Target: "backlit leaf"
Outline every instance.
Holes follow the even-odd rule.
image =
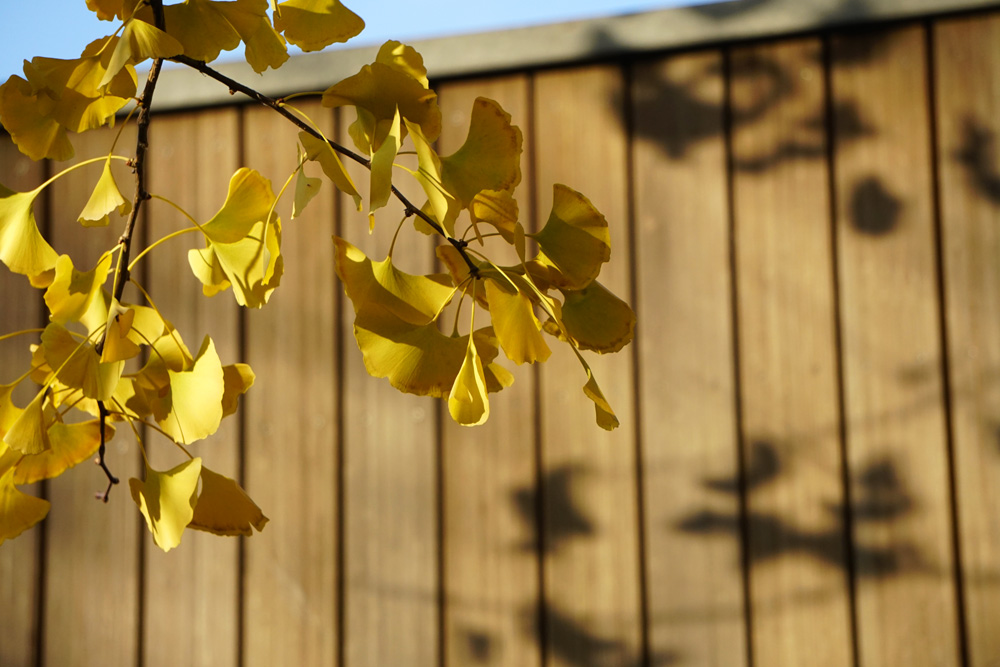
[[[395,40],[387,40],[379,49],[375,61],[385,64],[404,73],[420,82],[424,88],[429,88],[427,73],[422,56],[412,47]]]
[[[156,471],[146,466],[144,480],[130,479],[129,484],[132,496],[144,517],[155,543],[165,552],[179,545],[184,529],[192,520],[197,499],[196,492],[202,466],[200,458],[193,458],[167,471]]]
[[[237,411],[239,397],[251,388],[255,379],[255,375],[248,364],[239,363],[223,366],[224,384],[224,393],[222,401],[223,417],[233,414]]]
[[[42,236],[38,229],[32,210],[33,204],[41,189],[23,193],[12,191],[0,184],[0,259],[14,273],[30,276],[41,274],[55,267],[58,255]]]
[[[201,472],[201,489],[191,522],[187,527],[221,535],[234,536],[238,535],[251,536],[254,530],[261,531],[269,520],[261,510],[234,480],[202,467]]]
[[[89,309],[93,300],[100,294],[111,266],[112,256],[107,253],[94,268],[86,272],[77,271],[74,267],[71,257],[67,255],[60,255],[56,263],[54,279],[44,294],[44,299],[52,321],[63,325],[80,320]]]
[[[157,58],[169,58],[184,53],[183,46],[176,38],[141,20],[133,19],[126,22],[121,37],[113,51],[99,86],[107,85],[129,63],[136,64],[148,59]]]
[[[485,281],[485,291],[496,335],[507,357],[516,364],[531,363],[547,360],[551,352],[540,332],[541,325],[535,316],[530,298],[520,291],[512,291],[500,282],[490,279]]]
[[[60,125],[52,116],[58,101],[44,91],[35,91],[29,82],[17,76],[10,76],[6,82],[0,86],[0,120],[21,152],[36,161],[44,159],[67,160],[73,156],[74,150],[68,139],[66,128]],[[0,215],[0,225],[4,216]]]
[[[602,428],[609,431],[613,430],[619,426],[619,422],[606,398],[598,385],[594,376],[592,370],[580,354],[576,352],[578,359],[583,366],[586,372],[588,380],[583,389],[585,395],[594,402],[596,419],[598,425]]]
[[[86,422],[70,424],[54,423],[48,430],[50,447],[39,454],[23,456],[15,467],[14,482],[20,485],[56,477],[68,469],[90,458],[98,449],[101,441],[100,434],[100,422],[95,420]],[[114,434],[114,427],[109,424],[106,428],[106,435],[109,441]]]
[[[597,281],[593,281],[581,291],[564,291],[564,302],[562,308],[562,323],[581,349],[593,350],[599,353],[618,352],[633,339],[636,319],[630,306]]]
[[[14,470],[10,469],[0,476],[0,544],[7,540],[16,537],[26,530],[44,519],[48,512],[50,505],[49,501],[24,494],[15,487],[13,480]]]
[[[38,454],[50,448],[48,429],[56,419],[55,411],[47,400],[48,391],[43,389],[34,398],[25,409],[18,414],[3,437],[3,442],[12,449],[26,455]]]
[[[360,194],[337,154],[327,143],[303,131],[299,133],[299,139],[306,153],[307,159],[319,162],[325,175],[331,180],[338,189],[352,197],[358,212],[362,210]]]
[[[541,231],[530,236],[538,242],[540,251],[536,261],[542,268],[547,269],[546,281],[561,289],[580,290],[598,276],[603,263],[610,259],[610,237],[606,219],[583,195],[563,185],[555,184],[552,209],[549,219]]]
[[[299,169],[296,176],[295,193],[292,211],[292,219],[299,217],[310,201],[319,193],[322,183],[321,179],[307,176],[303,169]]]
[[[216,432],[223,416],[222,400],[225,394],[224,372],[213,342],[207,335],[198,356],[190,369],[178,371],[168,369],[169,391],[155,417],[162,430],[178,443],[188,444],[204,438]]]
[[[370,176],[369,217],[376,210],[385,206],[388,202],[391,195],[392,177],[392,166],[402,142],[401,133],[400,117],[398,111],[394,116],[388,133],[385,139],[374,153],[371,162]]]
[[[462,365],[456,377],[448,398],[449,413],[455,422],[467,426],[473,426],[485,423],[489,416],[489,403],[484,370],[475,345],[475,337],[470,336]]]
[[[136,315],[136,310],[122,306],[115,299],[109,311],[101,357],[101,362],[106,363],[130,359],[139,355],[141,348],[129,338]],[[151,337],[144,340],[152,340]]]
[[[124,216],[131,210],[131,204],[122,195],[114,178],[111,168],[111,161],[110,157],[106,160],[102,174],[91,196],[79,217],[79,222],[85,226],[106,226],[109,222],[109,214],[117,210],[118,214]]]
[[[522,146],[522,136],[518,127],[511,125],[511,117],[495,101],[480,97],[474,101],[469,133],[465,142],[453,155],[441,158],[441,173],[443,183],[448,192],[457,197],[463,208],[469,207],[477,194],[483,191],[512,191],[521,180],[519,163]]]
[[[347,8],[338,0],[288,0],[277,4],[274,21],[275,28],[282,33],[287,40],[307,52],[320,50],[333,43],[344,42],[360,33],[365,25],[363,20]]]
[[[123,372],[124,363],[119,361],[102,363],[92,343],[78,340],[66,329],[55,321],[46,326],[41,336],[42,345],[41,349],[48,367],[55,373],[60,382],[67,387],[81,390],[85,397],[97,400],[106,401],[110,399]]]
[[[270,181],[255,170],[247,168],[239,168],[232,176],[229,183],[227,196],[223,205],[213,217],[202,225],[202,229],[211,241],[218,243],[234,243],[248,236],[256,223],[267,219],[275,200]]]

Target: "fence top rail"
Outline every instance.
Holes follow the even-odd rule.
[[[764,38],[856,25],[919,18],[1000,6],[1000,0],[731,0],[724,2],[506,30],[415,41],[411,43],[422,54],[430,77],[438,79],[543,67],[629,55]],[[254,86],[260,92],[276,97],[296,91],[323,89],[352,74],[373,60],[377,44],[354,48],[341,48],[294,57],[279,70],[257,75],[243,62],[220,63],[217,68],[228,76]],[[233,103],[233,97],[221,85],[194,71],[179,68],[161,79],[156,98],[157,109],[182,109]]]

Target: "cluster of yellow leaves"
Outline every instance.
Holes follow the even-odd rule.
[[[319,130],[299,133],[299,164],[277,197],[266,177],[246,167],[232,175],[225,200],[214,217],[165,238],[196,231],[205,245],[188,250],[189,265],[207,297],[231,290],[239,306],[259,308],[266,304],[283,276],[282,223],[275,211],[280,196],[295,177],[292,219],[298,216],[319,191],[322,180],[305,174],[306,163],[317,162],[326,178],[367,212],[370,230],[392,195],[394,174],[402,168],[416,179],[427,198],[415,217],[415,230],[445,238],[436,253],[445,271],[428,275],[407,274],[393,263],[392,251],[376,262],[343,238],[334,237],[336,271],[355,310],[354,332],[368,372],[404,392],[445,399],[453,420],[464,425],[483,424],[490,414],[489,395],[511,385],[515,378],[499,361],[501,354],[517,365],[545,361],[551,353],[546,335],[571,346],[587,378],[582,391],[594,403],[597,423],[609,431],[619,424],[581,352],[619,352],[634,336],[635,317],[630,307],[596,280],[611,255],[608,222],[583,194],[555,184],[552,211],[538,232],[522,222],[514,192],[521,180],[522,133],[496,101],[476,99],[465,144],[449,156],[438,155],[434,144],[441,131],[441,113],[421,56],[409,46],[390,40],[379,49],[374,62],[323,92],[323,105],[356,109],[348,134],[371,168],[368,189],[363,195]],[[193,355],[174,326],[155,308],[118,302],[107,290],[117,249],[109,250],[91,270],[81,270],[47,243],[36,225],[32,207],[40,192],[60,174],[30,192],[15,192],[0,185],[0,261],[43,292],[50,320],[32,349],[31,368],[18,380],[0,387],[0,544],[44,518],[49,503],[21,492],[18,487],[55,476],[91,456],[126,424],[146,451],[140,427],[171,440],[187,458],[166,472],[146,466],[144,478],[129,480],[130,491],[158,547],[176,548],[186,527],[226,535],[250,535],[268,520],[235,481],[212,471],[186,448],[213,435],[255,380],[246,364],[224,365],[208,335]],[[0,87],[0,120],[22,152],[35,159],[67,159],[74,154],[67,135],[109,124],[136,93],[135,65],[148,59],[181,56],[207,62],[242,43],[254,71],[280,67],[287,58],[287,41],[309,52],[354,37],[365,24],[337,0],[186,0],[163,6],[162,31],[147,0],[85,0],[100,19],[121,22],[113,35],[91,42],[77,59],[34,58]],[[114,180],[111,154],[69,168],[103,161],[102,173],[77,219],[84,226],[108,225],[110,214],[127,215],[131,207]],[[442,326],[442,313],[454,302],[471,304],[468,332]],[[13,399],[15,387],[30,380],[36,384],[34,397],[22,408]],[[498,244],[513,249],[518,261],[508,266],[489,258]],[[416,170],[395,163],[405,144],[416,157]],[[83,422],[64,419],[72,410],[87,416]],[[528,258],[529,239],[538,250]]]
[[[20,149],[34,159],[68,160],[74,154],[66,131],[78,133],[114,122],[115,114],[135,97],[137,84],[134,66],[152,58],[170,58],[183,55],[202,62],[214,61],[222,51],[232,50],[244,43],[246,60],[257,73],[281,66],[288,58],[287,41],[306,51],[318,50],[336,42],[343,42],[360,33],[365,23],[338,0],[191,0],[164,6],[165,31],[156,27],[150,3],[139,0],[86,0],[88,6],[101,20],[122,22],[115,34],[91,42],[77,59],[34,58],[24,63],[24,77],[12,76],[0,87],[0,120]]]

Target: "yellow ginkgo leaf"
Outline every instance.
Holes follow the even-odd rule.
[[[247,0],[239,0],[233,3],[225,3],[209,0],[185,0],[185,2],[166,5],[163,9],[168,32],[182,44],[184,55],[206,63],[214,61],[223,50],[227,51],[235,49],[241,43],[240,35],[220,10],[222,5],[227,4],[248,7]],[[137,16],[148,22],[152,22],[152,11],[144,8]],[[265,3],[260,0],[254,0],[251,4],[255,7]]]
[[[520,129],[511,124],[511,116],[503,110],[496,101],[480,97],[474,101],[469,132],[465,143],[454,154],[441,158],[441,174],[444,187],[459,200],[463,209],[469,207],[477,194],[484,191],[513,191],[521,179],[519,163],[522,150],[522,135]]]
[[[596,381],[591,368],[586,362],[580,353],[573,348],[576,355],[581,364],[584,368],[588,379],[583,388],[584,394],[594,403],[595,407],[596,422],[602,428],[609,431],[613,430],[619,426],[619,421]]]
[[[437,101],[436,93],[426,88],[421,81],[393,66],[382,62],[376,62],[363,67],[359,73],[341,81],[325,91],[321,102],[327,107],[356,106],[359,111],[359,126],[352,129],[352,133],[362,133],[366,142],[359,142],[357,137],[351,134],[359,148],[368,153],[371,148],[377,150],[389,132],[398,109],[400,117],[420,126],[424,136],[429,142],[437,139],[441,130],[441,114]]]
[[[202,467],[201,472],[201,490],[189,528],[206,531],[218,535],[235,536],[239,535],[251,536],[255,528],[259,533],[265,526],[268,520],[261,510],[234,480]]]
[[[273,217],[272,207],[275,201],[275,197],[270,181],[255,170],[247,168],[240,168],[232,176],[229,183],[227,196],[223,205],[213,217],[201,226],[208,239],[216,243],[234,243],[247,237],[257,223],[268,219],[269,213]]]
[[[269,67],[277,69],[289,58],[285,40],[274,28],[266,13],[267,5],[266,0],[238,0],[234,2],[212,2],[211,4],[229,23],[235,30],[245,45],[245,58],[255,72],[262,73]]]
[[[184,529],[191,521],[197,501],[197,488],[202,467],[200,458],[193,458],[167,471],[155,471],[146,465],[144,480],[130,479],[129,484],[132,496],[144,517],[155,542],[164,552],[179,546]]]
[[[106,363],[117,361],[122,361],[136,357],[140,353],[141,349],[138,344],[129,338],[136,316],[137,310],[123,306],[114,299],[109,310],[101,358],[101,362]],[[151,337],[144,340],[152,340]]]
[[[154,410],[154,418],[166,434],[180,444],[189,444],[213,434],[219,428],[223,415],[222,403],[225,393],[224,371],[212,340],[206,336],[198,356],[190,369],[178,371],[168,369],[169,391]]]
[[[390,199],[392,183],[392,166],[402,142],[400,116],[397,110],[394,116],[388,133],[385,139],[374,153],[371,162],[370,176],[369,217],[376,210],[385,206]]]
[[[41,190],[37,189],[26,193],[14,192],[0,184],[0,259],[12,272],[29,276],[41,274],[55,267],[59,256],[45,240],[39,231],[32,210],[33,203]]]
[[[0,443],[14,422],[20,415],[23,410],[13,404],[12,396],[13,390],[16,385],[0,385]]]
[[[49,501],[24,494],[15,487],[13,480],[14,470],[10,469],[0,476],[0,546],[6,540],[16,537],[29,528],[43,520],[49,511],[50,505]]]
[[[26,455],[38,454],[50,448],[48,429],[57,420],[57,415],[48,398],[48,390],[39,391],[27,407],[21,410],[3,437],[3,442],[12,449]]]
[[[111,168],[111,161],[110,156],[105,162],[101,177],[79,217],[79,222],[85,226],[106,226],[109,222],[109,214],[117,209],[118,215],[125,216],[131,209],[131,203],[123,197],[114,178]]]
[[[476,349],[474,336],[470,335],[463,362],[449,394],[448,401],[449,413],[455,422],[467,426],[475,426],[486,422],[489,416],[489,403],[484,370]]]
[[[29,82],[17,76],[10,76],[6,82],[0,86],[0,121],[19,150],[33,160],[38,161],[43,159],[66,160],[73,156],[74,150],[68,139],[66,128],[60,125],[52,116],[55,110],[57,101],[45,91],[35,91]],[[2,225],[2,215],[0,215],[0,225]]]
[[[112,258],[111,254],[106,254],[92,270],[85,272],[76,271],[70,255],[60,255],[56,263],[54,277],[43,296],[52,321],[63,325],[80,320],[90,308],[93,301],[100,295],[110,269]]]
[[[383,63],[398,70],[419,81],[424,88],[429,88],[429,82],[422,56],[412,47],[395,40],[388,40],[380,48],[376,56],[375,62]]]
[[[592,350],[601,353],[618,352],[633,339],[636,320],[635,315],[630,306],[597,281],[593,281],[581,291],[564,291],[564,302],[562,308],[562,323],[579,348]]]
[[[536,263],[547,270],[546,281],[561,289],[578,290],[583,288],[599,275],[602,265],[610,259],[610,236],[606,219],[585,196],[561,184],[555,184],[552,209],[549,219],[541,231],[529,236],[538,242],[540,250]]]
[[[346,7],[338,0],[287,0],[277,4],[274,19],[275,28],[290,42],[307,52],[320,50],[334,43],[345,42],[360,33],[365,25],[363,20]]]
[[[147,22],[134,18],[126,22],[121,37],[113,51],[99,86],[107,85],[128,63],[137,64],[150,58],[169,58],[184,53],[184,48],[178,40]]]
[[[303,131],[299,133],[299,139],[305,151],[307,160],[318,161],[324,173],[334,184],[340,190],[353,198],[358,211],[362,210],[360,194],[337,154],[327,143]]]
[[[303,169],[299,169],[296,177],[295,194],[293,202],[292,215],[292,219],[299,217],[310,201],[319,193],[322,183],[321,179],[307,176]]]
[[[478,222],[485,222],[493,226],[507,243],[515,243],[515,230],[518,225],[519,213],[518,204],[510,191],[500,192],[485,190],[480,192],[473,198],[470,208],[472,219]]]
[[[513,290],[502,282],[489,279],[485,281],[485,292],[496,335],[507,357],[516,364],[543,362],[550,356],[551,352],[540,332],[541,325],[535,316],[530,298],[520,291]]]
[[[335,268],[356,311],[371,305],[381,307],[407,323],[422,325],[434,321],[445,305],[450,301],[455,291],[447,275],[437,274],[421,276],[409,274],[396,269],[389,257],[380,262],[372,262],[362,251],[341,238],[335,236]]]
[[[15,466],[14,482],[20,485],[53,478],[61,474],[66,470],[90,458],[98,449],[101,442],[100,421],[94,420],[86,422],[70,424],[54,423],[48,429],[50,447],[39,454],[23,456]],[[114,427],[109,424],[106,427],[106,436],[109,441],[114,434]]]
[[[233,414],[237,411],[239,397],[251,388],[255,380],[255,375],[249,365],[241,363],[228,365],[223,367],[224,381],[224,393],[222,401],[223,417]]]
[[[449,236],[455,236],[455,222],[461,210],[458,200],[442,185],[441,160],[429,141],[424,136],[418,125],[406,121],[406,126],[415,147],[418,161],[418,170],[413,174],[429,199],[425,207],[433,218],[445,229]],[[415,225],[417,230],[427,234],[436,234],[435,230],[418,217]]]
[[[46,363],[62,384],[67,387],[81,390],[85,397],[105,402],[110,399],[121,377],[125,362],[117,361],[103,364],[92,343],[78,340],[65,328],[58,323],[52,322],[46,327],[41,336],[41,349]]]

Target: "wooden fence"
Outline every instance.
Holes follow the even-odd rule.
[[[126,490],[116,487],[107,506],[92,500],[104,477],[87,464],[35,490],[53,501],[44,524],[0,547],[0,663],[5,666],[252,665],[616,667],[1000,666],[1000,11],[899,24],[437,83],[444,115],[443,154],[462,144],[474,96],[495,97],[526,135],[521,216],[536,223],[549,212],[552,182],[562,182],[586,193],[612,224],[613,258],[602,279],[636,306],[638,338],[623,354],[593,359],[594,370],[623,423],[610,435],[595,427],[576,361],[559,350],[542,369],[516,368],[516,385],[495,397],[490,423],[474,430],[452,425],[439,401],[402,395],[366,374],[351,333],[352,313],[333,274],[331,234],[339,232],[373,254],[385,253],[392,215],[368,238],[366,221],[326,187],[304,217],[284,225],[285,277],[266,309],[241,314],[228,295],[205,299],[186,265],[187,236],[150,254],[139,278],[192,346],[210,331],[225,361],[248,360],[259,378],[237,419],[196,449],[214,469],[240,478],[271,520],[262,533],[246,540],[189,533],[169,555],[154,547]],[[152,125],[151,187],[205,220],[219,207],[230,174],[241,165],[256,167],[279,185],[294,166],[294,128],[266,109],[234,106],[159,115]],[[59,248],[91,263],[121,230],[83,230],[74,222],[98,172],[79,170],[53,184],[38,211]],[[38,326],[44,317],[38,293],[4,275],[2,330]],[[0,183],[24,191],[53,169],[29,163],[5,142],[0,149]],[[123,478],[140,474],[140,459],[131,438],[120,434],[111,446],[110,465]],[[142,228],[150,240],[187,224],[171,208],[153,203]],[[27,358],[21,342],[0,345],[0,382],[15,378]],[[308,103],[302,107],[335,135],[345,136],[348,118]],[[431,243],[409,243],[403,267],[414,271],[431,266]],[[75,138],[80,158],[104,154],[110,133]],[[155,440],[150,446],[154,467],[173,463],[170,448]]]

